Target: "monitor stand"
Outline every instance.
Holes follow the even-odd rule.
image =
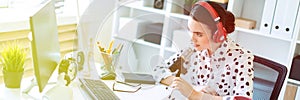
[[[30,80],[32,81],[31,82],[29,86],[22,90],[22,94],[28,96],[30,97],[28,98],[31,98],[35,100],[40,99],[38,98],[37,98],[29,94],[29,93],[32,89],[33,87],[38,86],[37,83],[36,79],[34,78]],[[52,85],[56,84],[56,82],[48,82],[47,85]]]

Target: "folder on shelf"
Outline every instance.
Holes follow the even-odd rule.
[[[235,25],[238,27],[249,29],[254,29],[256,26],[256,21],[254,20],[249,19],[245,18],[238,17],[236,18],[235,19]]]
[[[272,23],[274,14],[277,1],[278,0],[265,0],[264,8],[261,20],[260,31],[261,33],[270,34],[271,32]]]
[[[271,35],[278,37],[287,39],[291,39],[293,34],[294,27],[296,22],[297,12],[298,14],[299,2],[300,0],[278,0],[276,6],[272,28]]]
[[[284,96],[284,100],[298,100],[296,99],[295,99],[298,87],[298,86],[291,84],[287,84],[286,89]]]

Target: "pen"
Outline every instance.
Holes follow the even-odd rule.
[[[122,51],[123,45],[122,43],[118,49],[117,48],[118,52],[119,53]]]
[[[119,45],[112,51],[112,54],[116,54],[120,52],[118,51],[120,48],[121,44],[117,44]]]
[[[172,76],[177,76],[175,75],[179,73],[179,69],[175,70],[177,71],[172,72]],[[180,77],[180,76],[179,75],[179,77]]]
[[[112,46],[114,42],[114,40],[112,40],[109,45],[109,50],[108,48],[107,53],[110,53],[112,48]]]

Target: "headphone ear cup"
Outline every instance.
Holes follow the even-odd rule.
[[[213,40],[218,43],[218,42],[222,42],[226,40],[224,39],[227,37],[224,37],[224,33],[226,36],[226,30],[223,26],[222,28],[218,28],[218,29],[215,33],[213,37]]]
[[[223,33],[218,30],[214,33],[213,38],[214,42],[219,43],[219,42],[223,42],[224,38],[223,40],[221,39],[223,35]]]
[[[223,26],[221,29],[220,35],[220,39],[219,37],[220,42],[222,42],[226,40],[227,36],[227,32],[225,28]]]
[[[213,41],[216,42],[217,42],[217,37],[218,31],[216,31],[213,35]]]

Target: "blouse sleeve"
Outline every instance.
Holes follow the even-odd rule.
[[[238,62],[240,62],[239,66],[237,66],[235,70],[236,76],[236,80],[234,84],[236,86],[233,88],[233,92],[235,96],[244,96],[250,98],[252,98],[253,94],[253,79],[254,75],[253,62],[254,58],[253,54],[251,54],[248,50],[246,54],[240,55],[241,57]]]
[[[173,63],[174,65],[175,60],[176,62],[177,60],[181,55],[181,52],[183,52],[183,50],[181,50],[181,51],[175,54],[171,56],[171,57],[160,64],[154,67],[156,68],[153,69],[154,73],[154,80],[155,78],[156,82],[159,82],[163,79],[169,76],[172,76],[173,74],[170,70],[169,68]],[[175,74],[177,73],[173,73]]]

